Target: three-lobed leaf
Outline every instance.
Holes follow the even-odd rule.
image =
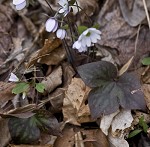
[[[33,116],[29,118],[22,118],[12,117],[9,119],[9,123],[8,124],[10,133],[12,138],[15,143],[20,144],[20,143],[29,144],[27,143],[32,144],[34,142],[35,142],[39,139],[40,135],[40,131],[36,124],[36,120],[34,116]]]
[[[140,89],[140,82],[138,78],[132,73],[125,73],[120,77],[118,77],[118,72],[116,67],[111,63],[104,61],[99,61],[80,66],[77,68],[78,72],[85,84],[92,88],[93,88],[90,92],[88,96],[88,102],[90,109],[92,117],[96,119],[97,118],[104,114],[107,115],[112,113],[118,110],[120,106],[125,109],[141,109],[145,110],[146,106],[143,93]]]
[[[36,114],[28,118],[24,118],[10,117],[8,124],[9,130],[12,138],[15,143],[19,143],[20,144],[24,143],[27,144],[31,144],[34,142],[38,141],[38,140],[40,136],[40,131],[43,131],[49,134],[54,135],[60,135],[59,123],[58,122],[56,118],[49,112],[45,110],[36,110],[35,112]]]

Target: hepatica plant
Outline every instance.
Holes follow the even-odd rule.
[[[88,86],[92,88],[90,92],[88,97],[88,101],[91,112],[92,117],[96,119],[97,118],[104,114],[105,115],[110,114],[118,110],[120,107],[126,109],[145,109],[146,105],[144,99],[143,93],[140,89],[140,83],[137,77],[132,73],[124,73],[123,75],[119,76],[117,68],[112,64],[108,62],[102,61],[90,63],[78,67],[77,70],[79,74],[83,80]],[[96,25],[90,23],[91,27],[82,26],[73,25],[75,22],[70,23],[69,13],[74,13],[74,8],[75,6],[78,10],[82,10],[78,4],[76,0],[58,0],[58,9],[55,13],[49,4],[51,12],[53,16],[52,16],[47,19],[45,23],[45,30],[50,33],[56,33],[57,38],[60,38],[63,42],[68,57],[71,53],[70,48],[75,49],[79,52],[85,52],[89,50],[93,46],[101,39],[101,32]],[[24,8],[29,0],[13,0],[13,4],[15,5],[17,10],[20,10]],[[67,35],[67,31],[70,31],[71,36],[72,44],[66,45],[68,41],[64,40]],[[21,82],[13,92],[17,93],[19,92],[23,92],[25,91],[18,91],[19,87],[23,85]],[[36,84],[37,92],[40,86],[43,92],[43,86]],[[24,87],[27,87],[28,84],[24,84]],[[48,1],[46,0],[44,1],[49,5]],[[69,45],[69,50],[68,48]]]
[[[122,76],[118,77],[118,71],[117,69],[112,63],[104,61],[99,61],[97,62],[89,63],[78,67],[78,72],[81,77],[86,84],[87,85],[92,88],[88,96],[88,103],[90,108],[91,114],[94,119],[98,118],[103,115],[107,115],[112,113],[118,110],[120,107],[126,109],[140,109],[145,110],[146,106],[143,94],[141,90],[140,82],[139,80],[134,73],[124,73]]]

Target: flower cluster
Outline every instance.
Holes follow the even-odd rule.
[[[53,17],[51,17],[46,21],[45,26],[47,32],[56,32],[56,36],[61,39],[64,39],[66,35],[66,29],[63,25],[64,21],[63,21],[64,19],[68,14],[71,10],[72,7],[76,5],[78,8],[77,4],[75,4],[75,0],[59,0],[58,2],[59,6],[58,11]],[[88,50],[88,47],[90,47],[94,45],[97,41],[101,39],[101,32],[97,29],[93,27],[94,28],[89,28],[85,27],[84,31],[80,32],[81,35],[79,37],[73,44],[72,48],[76,49],[80,52],[84,52]],[[15,5],[17,10],[21,10],[22,9],[26,6],[27,2],[27,0],[13,0],[13,4]],[[60,19],[62,20],[59,20]]]
[[[17,10],[22,10],[24,7],[25,9],[25,7],[27,4],[26,0],[13,0],[13,4],[14,4]]]
[[[52,17],[47,20],[45,25],[47,33],[48,32],[53,32],[57,31],[56,34],[57,37],[61,39],[64,39],[66,35],[66,30],[62,29],[63,28],[58,29],[58,23],[57,18],[56,20],[57,15],[54,17]],[[59,0],[58,3],[60,5],[60,9],[59,7],[58,13],[63,14],[63,17],[66,17],[69,12],[70,12],[71,8],[70,4],[69,6],[69,1],[67,0]]]
[[[61,6],[59,10],[59,13],[61,13],[65,16],[70,12],[71,8],[71,6],[69,6],[69,4],[67,0],[59,0],[58,4]]]
[[[102,38],[100,36],[101,32],[95,28],[89,28],[83,32],[79,37],[77,41],[73,44],[73,48],[79,49],[78,50],[79,52],[83,52],[87,51],[87,48],[93,46],[95,42],[96,43],[98,43],[96,42]]]

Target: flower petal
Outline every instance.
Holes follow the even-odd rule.
[[[95,28],[90,28],[91,31],[96,33],[97,34],[101,34],[101,31]]]
[[[89,48],[91,45],[91,41],[90,37],[86,37],[85,40],[86,40],[86,44]]]
[[[58,22],[56,21],[55,27],[53,28],[52,32],[55,32],[57,30],[58,26]]]
[[[49,18],[46,22],[45,25],[47,33],[48,32],[52,32],[57,25],[58,22],[54,19],[53,18]],[[56,29],[57,29],[57,28],[56,27]]]
[[[23,3],[16,5],[16,10],[23,10],[21,9],[25,8],[26,4],[26,1],[23,2]]]
[[[18,5],[26,1],[27,0],[13,0],[13,4],[16,5]]]
[[[79,49],[81,46],[81,42],[77,41],[73,44],[73,48]]]
[[[14,82],[18,82],[19,80],[19,79],[15,74],[11,73],[9,80],[9,81]]]
[[[59,13],[64,13],[64,9],[62,7],[59,11]]]

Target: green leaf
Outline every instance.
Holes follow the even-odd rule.
[[[59,136],[61,135],[60,131],[60,127],[58,122],[56,118],[48,111],[44,110],[37,110],[33,113],[37,113],[36,114],[28,118],[24,118],[10,117],[8,124],[9,130],[12,138],[15,143],[24,144],[31,144],[39,139],[40,135],[40,131],[44,131],[46,133],[53,135]]]
[[[69,3],[69,5],[73,5],[76,1],[77,0],[70,0]]]
[[[128,138],[131,138],[135,136],[141,132],[143,131],[141,129],[137,129],[133,131],[129,134]]]
[[[24,82],[25,83],[19,83],[12,89],[12,93],[17,94],[24,93],[22,92],[27,92],[29,89],[30,85],[29,84]]]
[[[36,87],[35,88],[38,92],[43,93],[45,88],[45,85],[42,83],[36,83]]]
[[[93,28],[99,29],[100,25],[97,23],[93,25]]]
[[[150,65],[150,57],[147,57],[143,59],[142,62],[143,65]]]
[[[142,116],[139,120],[139,125],[142,127],[144,132],[147,133],[147,131],[149,127],[146,123],[144,119],[144,116]]]
[[[18,144],[32,144],[32,143],[37,141],[39,139],[40,135],[40,131],[36,124],[36,120],[34,116],[33,116],[29,118],[23,118],[25,119],[21,118],[11,117],[9,120],[8,125],[11,136],[14,142]]]
[[[98,62],[94,62],[86,64],[83,65],[78,67],[77,69],[79,74],[83,80],[88,86],[93,88],[96,87],[100,87],[107,84],[112,81],[116,79],[117,77],[117,69],[112,63],[104,61],[100,61]]]
[[[86,30],[89,28],[85,26],[78,26],[78,33],[81,34]]]
[[[69,27],[69,25],[67,24],[61,27],[61,28],[65,30],[67,30]]]
[[[93,88],[90,92],[88,96],[88,103],[90,108],[91,114],[94,119],[96,119],[103,115],[103,114],[107,115],[112,113],[118,110],[120,106],[125,109],[140,109],[144,110],[146,109],[146,105],[142,91],[139,89],[141,88],[139,79],[137,78],[135,74],[131,73],[124,73],[121,77],[117,77],[118,73],[116,67],[111,63],[104,61],[99,61],[80,66],[77,68],[78,72],[85,84],[92,88]]]

